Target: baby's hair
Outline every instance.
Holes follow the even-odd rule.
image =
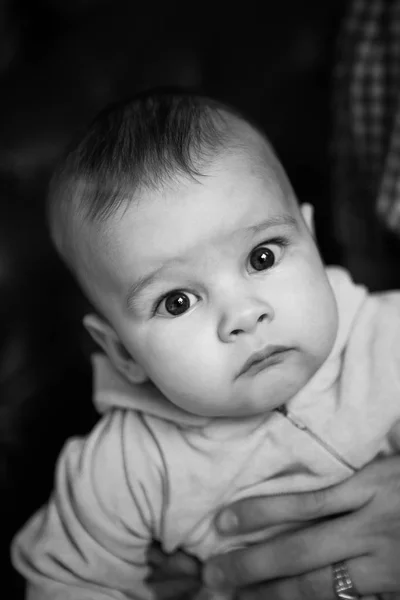
[[[81,139],[70,148],[51,179],[48,197],[48,216],[52,238],[59,252],[71,267],[74,261],[75,237],[79,223],[86,222],[100,225],[116,212],[121,205],[132,200],[134,193],[142,188],[159,189],[183,176],[196,179],[202,176],[202,170],[224,150],[242,146],[232,129],[232,119],[250,122],[239,111],[223,103],[201,95],[183,91],[159,88],[141,93],[129,100],[111,105],[99,114],[86,131]]]

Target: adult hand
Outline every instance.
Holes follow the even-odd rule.
[[[241,588],[236,597],[241,600],[336,600],[332,583],[332,564],[344,560],[358,593],[364,597],[380,594],[382,598],[393,598],[400,593],[400,456],[375,461],[346,481],[327,489],[314,492],[266,497],[250,498],[237,503],[226,509],[217,517],[217,526],[223,535],[236,535],[276,526],[302,524],[302,529],[281,533],[266,541],[210,559],[205,568],[204,577],[209,586]],[[393,440],[399,448],[400,426],[393,430]]]

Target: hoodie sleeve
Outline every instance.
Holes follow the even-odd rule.
[[[162,462],[156,442],[139,415],[131,411],[114,411],[103,419],[87,438],[70,440],[62,452],[57,465],[55,490],[47,506],[43,508],[31,519],[14,540],[12,551],[14,565],[27,581],[27,600],[94,600],[123,599],[146,600],[153,597],[145,581],[149,571],[146,560],[148,547],[153,537],[158,537],[163,494]]]

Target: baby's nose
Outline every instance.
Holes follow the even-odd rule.
[[[253,303],[248,302],[241,305],[232,306],[222,315],[219,325],[219,336],[222,341],[227,342],[235,341],[241,334],[250,334],[255,332],[260,323],[271,320],[274,316],[273,309],[266,303],[253,302]]]

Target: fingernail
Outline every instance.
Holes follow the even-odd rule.
[[[224,582],[224,574],[222,570],[218,567],[214,565],[209,565],[204,568],[203,574],[203,579],[206,585],[210,587],[220,587]]]
[[[238,519],[236,515],[232,510],[228,509],[223,511],[219,516],[217,522],[218,527],[222,532],[231,533],[235,531],[238,526]]]

